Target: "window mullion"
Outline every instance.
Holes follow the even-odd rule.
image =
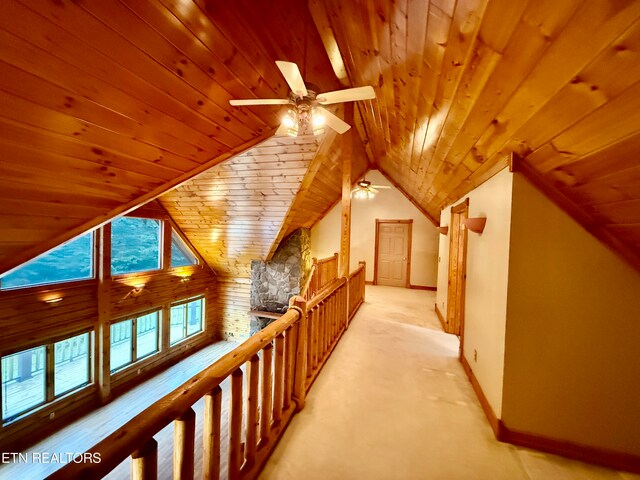
[[[132,335],[132,363],[136,362],[137,360],[137,323],[138,319],[137,317],[133,319],[132,324],[131,337]]]
[[[45,363],[44,370],[46,386],[46,401],[49,402],[54,399],[54,386],[55,350],[53,344],[47,344],[45,352]]]
[[[188,315],[189,305],[188,302],[185,306],[184,313],[183,326],[184,338],[187,338],[188,328]]]

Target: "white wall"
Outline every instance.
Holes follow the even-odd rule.
[[[512,231],[506,339],[503,410],[502,420],[509,429],[537,435],[631,454],[640,455],[640,274],[574,221],[520,175],[516,174],[514,181]]]
[[[411,271],[410,281],[411,285],[436,287],[437,277],[437,265],[438,233],[434,225],[399,191],[377,170],[372,170],[365,177],[375,185],[386,185],[392,188],[382,190],[371,200],[352,199],[351,242],[350,258],[351,270],[356,268],[359,260],[365,260],[367,264],[366,281],[373,281],[373,272],[375,248],[375,219],[413,219],[412,236]],[[311,229],[311,245],[312,255],[317,258],[325,258],[339,252],[341,205],[338,204],[319,222]]]
[[[482,234],[468,232],[467,266],[464,331],[464,355],[495,414],[500,418],[502,407],[505,326],[506,320],[511,214],[512,174],[505,169],[467,195],[469,199],[469,217],[487,217],[487,223]],[[449,236],[440,235],[440,258],[438,280],[437,303],[442,314],[446,316],[449,249]],[[449,225],[450,219],[450,205],[441,212],[441,225]],[[478,353],[474,360],[474,351]]]

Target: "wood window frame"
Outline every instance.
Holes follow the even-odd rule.
[[[37,291],[40,289],[52,287],[60,288],[64,288],[76,286],[80,286],[84,284],[90,284],[97,281],[98,275],[98,268],[99,240],[97,230],[94,229],[77,236],[63,243],[63,244],[72,242],[85,235],[91,234],[91,276],[77,279],[68,279],[57,281],[22,286],[2,288],[2,278],[0,278],[0,292],[13,292],[28,293]],[[23,267],[32,262],[44,257],[62,245],[62,243],[44,253],[23,263],[10,271],[15,271]]]
[[[206,294],[202,294],[177,301],[170,304],[168,310],[167,326],[168,334],[167,336],[170,348],[176,347],[181,343],[198,335],[206,333]],[[202,299],[201,320],[201,329],[197,332],[190,334],[192,335],[187,335],[188,323],[187,313],[185,313],[184,324],[184,332],[185,336],[177,340],[172,343],[170,338],[171,320],[171,310],[175,307],[197,301]]]
[[[412,243],[412,231],[413,219],[389,219],[391,220],[383,219],[376,219],[375,234],[374,266],[374,273],[373,284],[378,286],[378,263],[379,241],[379,234],[380,224],[408,224],[408,243],[407,262],[406,283],[405,288],[410,288],[411,261]]]
[[[161,306],[115,319],[109,323],[109,329],[114,325],[131,320],[131,340],[132,344],[131,351],[131,362],[123,365],[114,370],[110,370],[111,377],[116,376],[127,370],[133,366],[138,366],[144,361],[163,351],[162,337],[163,325],[163,309]],[[152,313],[157,313],[156,351],[139,358],[137,354],[137,320],[142,317]],[[110,343],[109,354],[109,361],[110,363],[112,350]]]
[[[44,368],[45,398],[43,402],[39,403],[16,415],[6,420],[0,416],[0,426],[4,427],[24,420],[32,414],[37,411],[50,406],[58,402],[76,395],[95,384],[96,373],[94,366],[95,365],[93,351],[94,353],[95,332],[93,327],[90,327],[78,330],[71,334],[59,335],[51,337],[39,342],[17,348],[8,349],[0,353],[0,359],[18,353],[38,348],[45,348]],[[89,334],[89,344],[87,348],[88,376],[87,382],[59,394],[55,396],[55,344],[84,334]],[[0,406],[3,401],[3,394],[0,388]],[[2,363],[0,360],[0,380],[2,377]]]

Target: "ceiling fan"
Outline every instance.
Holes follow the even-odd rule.
[[[371,183],[364,178],[356,183],[356,187],[352,190],[352,194],[355,198],[362,199],[370,199],[374,197],[376,193],[378,193],[379,189],[389,189],[389,186],[379,185],[371,185]]]
[[[358,87],[323,93],[319,93],[318,87],[314,85],[305,83],[297,65],[293,62],[281,61],[276,61],[277,66],[285,79],[291,90],[287,99],[256,99],[230,100],[231,106],[274,105],[289,105],[289,109],[275,135],[286,135],[296,136],[300,133],[304,133],[310,124],[315,134],[323,133],[325,124],[340,134],[345,133],[351,126],[321,106],[338,103],[370,99],[375,98],[375,92],[372,86]]]

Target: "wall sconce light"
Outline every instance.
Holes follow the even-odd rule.
[[[44,303],[52,305],[52,304],[56,304],[62,301],[63,299],[62,295],[57,297],[54,297],[48,298],[44,300],[43,299]]]
[[[186,283],[190,281],[191,277],[191,275],[186,275],[182,276],[180,281],[183,283]]]
[[[133,293],[139,293],[144,289],[145,285],[146,284],[136,284],[138,285],[134,285]]]
[[[448,233],[448,226],[438,226],[437,229],[439,233],[446,236]]]
[[[463,223],[467,229],[475,233],[481,234],[485,228],[487,217],[475,217],[473,218],[468,218],[463,220]]]

